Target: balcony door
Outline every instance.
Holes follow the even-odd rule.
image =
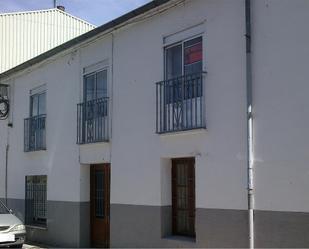
[[[101,142],[106,140],[108,125],[108,121],[107,117],[108,113],[108,105],[107,82],[107,68],[84,76],[84,101],[82,107],[82,114],[83,118],[82,125],[82,139],[83,143],[88,143]]]
[[[32,151],[41,149],[45,149],[46,145],[46,132],[45,128],[46,124],[46,91],[41,91],[43,92],[36,93],[30,96],[30,118],[26,120],[25,124],[26,130],[25,130],[27,137],[26,141],[27,147],[26,151]]]
[[[110,223],[110,164],[103,164],[101,165],[91,165],[90,170],[90,198],[91,210],[90,214],[91,218],[91,246],[101,248],[109,248]]]
[[[165,48],[165,54],[165,111],[165,119],[164,124],[166,130],[171,130],[175,131],[180,130],[196,128],[202,126],[201,113],[203,89],[202,88],[203,54],[203,42],[202,37],[193,38]]]

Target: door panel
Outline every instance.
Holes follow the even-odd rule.
[[[195,237],[195,167],[195,163],[194,158],[187,158],[183,159],[172,159],[172,195],[173,229],[173,234],[176,235]]]
[[[110,164],[103,164],[101,165],[91,165],[90,170],[90,186],[91,218],[91,243],[92,247],[109,247],[110,221]]]

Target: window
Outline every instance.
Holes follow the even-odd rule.
[[[106,102],[107,94],[107,71],[106,69],[104,70],[89,74],[84,76],[84,102],[86,105],[85,111],[86,115],[85,119],[88,120],[93,120],[94,118],[107,116],[107,106]]]
[[[175,132],[196,129],[205,129],[204,90],[204,77],[205,73],[203,71],[203,38],[201,36],[195,38],[182,41],[166,47],[164,51],[165,63],[164,74],[166,78],[162,81],[156,83],[156,129],[157,133],[162,133]]]
[[[46,204],[47,194],[47,176],[43,175],[44,176],[26,176],[25,197],[25,201],[26,201],[25,205],[26,209],[25,212],[25,216],[26,224],[29,225],[42,226],[46,226],[46,219],[47,221],[46,212],[46,208],[47,202]]]
[[[202,83],[200,79],[200,75],[203,70],[203,50],[202,37],[198,37],[166,48],[165,51],[165,79],[167,84],[166,95],[166,103],[171,103],[178,102],[183,100],[202,96]],[[198,81],[196,83],[194,86],[194,81]]]
[[[37,91],[30,96],[30,117],[24,120],[24,152],[32,151],[45,150],[46,148],[46,91]],[[34,89],[31,93],[35,91]]]
[[[33,117],[46,114],[46,93],[44,92],[41,93],[32,95],[30,98],[30,117]]]
[[[100,71],[94,73],[88,74],[84,76],[84,100],[85,102],[93,100],[102,98],[107,97],[107,69]]]
[[[84,89],[83,102],[77,105],[77,117],[78,121],[77,130],[77,143],[79,144],[94,143],[108,141],[108,121],[109,123],[108,116],[108,101],[107,82],[108,78],[107,69],[103,69],[95,72],[84,75]]]
[[[185,158],[183,159],[173,159],[172,162],[172,225],[173,235],[179,235],[184,236],[195,237],[195,158]]]
[[[166,80],[184,75],[198,73],[202,72],[203,62],[203,54],[202,41],[202,37],[198,37],[175,45],[170,46],[165,49],[165,76]]]

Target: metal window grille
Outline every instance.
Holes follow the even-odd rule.
[[[0,120],[3,120],[7,118],[8,117],[9,109],[9,100],[8,85],[2,84],[0,84]]]
[[[47,213],[46,209],[47,205],[46,198],[47,200],[47,176],[26,176],[26,183],[25,190],[26,188],[25,199],[26,203],[25,204],[26,209],[25,212],[25,219],[27,225],[46,226],[47,217]]]
[[[8,99],[8,85],[2,84],[0,84],[0,98],[7,99]]]
[[[109,133],[108,124],[109,120],[108,115],[108,108],[109,98],[105,97],[89,101],[84,102],[77,105],[77,144],[83,144],[101,142],[105,142],[109,140]]]
[[[24,120],[24,150],[25,152],[42,150],[46,150],[46,115],[44,114],[45,115],[40,115],[28,118]]]
[[[182,131],[202,128],[206,128],[205,119],[204,77],[204,75],[206,74],[202,71],[201,73],[186,75],[156,83],[156,133],[164,133]]]

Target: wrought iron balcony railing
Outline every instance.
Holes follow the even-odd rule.
[[[205,72],[195,74],[187,75],[163,81],[156,83],[156,132],[160,134],[165,133],[189,130],[195,129],[206,128],[205,119],[204,82],[204,78]]]
[[[40,115],[24,119],[24,151],[27,152],[33,151],[46,150],[46,115],[44,114],[45,115]]]
[[[77,144],[84,144],[102,142],[107,142],[109,139],[109,129],[108,106],[109,100],[106,96],[105,98],[101,98],[81,103],[77,105]]]

